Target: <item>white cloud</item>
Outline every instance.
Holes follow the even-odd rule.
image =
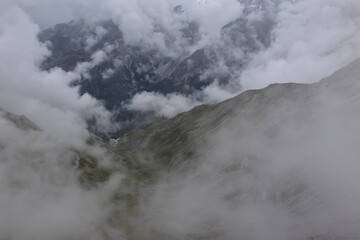
[[[201,1],[185,0],[180,3],[184,6],[185,14],[189,19],[194,20],[200,24],[200,32],[202,35],[202,41],[199,45],[205,46],[215,41],[216,42],[220,36],[220,31],[223,26],[232,21],[236,19],[242,15],[243,6],[236,0],[225,0],[221,1],[217,0]]]
[[[96,116],[103,120],[110,117],[110,114],[94,99],[87,95],[79,96],[78,89],[69,87],[70,82],[77,78],[77,74],[62,71],[58,68],[51,69],[50,71],[43,71],[39,70],[40,63],[49,53],[45,45],[41,44],[37,39],[37,35],[39,28],[33,23],[23,11],[17,8],[11,8],[1,14],[0,31],[0,51],[1,55],[0,60],[0,77],[1,105],[5,108],[26,115],[39,124],[41,128],[48,129],[57,129],[56,125],[63,123],[55,120],[62,115],[73,115],[72,122],[75,118],[81,124],[81,116],[86,119]],[[93,55],[93,66],[102,61],[105,55],[104,53],[100,52]],[[37,112],[42,110],[44,114]]]
[[[91,60],[88,62],[83,62],[77,63],[77,64],[73,72],[74,73],[78,75],[77,78],[81,78],[81,76],[86,79],[90,79],[91,77],[89,73],[90,70],[96,66],[97,66],[106,60],[107,60],[108,56],[107,53],[102,50],[99,50],[91,55]]]
[[[213,104],[227,99],[235,96],[235,94],[227,90],[222,87],[215,81],[215,82],[206,87],[201,91],[194,94],[190,96],[185,96],[178,94],[170,94],[164,95],[159,93],[149,92],[142,92],[137,94],[131,99],[130,103],[126,106],[129,110],[142,111],[142,112],[153,111],[161,116],[168,117],[172,117],[179,113],[191,110],[193,108],[198,105],[203,104]]]
[[[357,223],[360,218],[360,191],[358,185],[360,178],[358,171],[360,167],[358,141],[360,130],[358,123],[360,101],[359,92],[360,60],[353,66],[331,78],[328,84],[310,86],[313,91],[308,91],[309,86],[300,85],[289,88],[285,85],[276,85],[261,92],[255,92],[228,104],[241,105],[238,113],[223,121],[220,128],[212,131],[203,138],[192,138],[195,144],[205,141],[205,146],[196,149],[197,161],[183,161],[188,164],[181,165],[155,187],[151,198],[143,202],[143,206],[149,219],[149,230],[156,229],[179,239],[191,236],[195,238],[242,239],[258,240],[263,239],[277,240],[318,238],[323,239],[358,239],[360,235]],[[336,84],[345,79],[348,85]],[[215,112],[221,114],[220,106]],[[340,92],[338,86],[342,86]]]
[[[360,14],[360,2],[355,0],[338,1],[332,0],[304,0],[293,3],[285,2],[280,5],[280,10],[277,17],[277,25],[273,33],[274,39],[271,47],[255,56],[254,60],[250,64],[239,80],[245,89],[254,88],[260,88],[276,82],[299,82],[308,83],[316,81],[328,75],[337,69],[347,64],[360,56]]]
[[[211,84],[203,89],[201,93],[203,95],[202,98],[204,103],[210,104],[214,104],[225,100],[235,96],[236,94],[231,92],[229,89],[225,89],[225,88],[219,85],[217,81],[216,81]]]
[[[56,23],[69,21],[78,18],[84,18],[91,22],[99,20],[112,19],[119,27],[123,33],[124,39],[127,43],[159,49],[165,54],[170,55],[178,54],[179,51],[189,50],[183,48],[189,45],[182,36],[182,29],[186,26],[186,22],[195,21],[200,24],[200,33],[202,38],[197,47],[203,46],[217,40],[220,35],[220,31],[221,27],[230,21],[235,19],[242,14],[242,7],[237,0],[228,0],[224,1],[216,0],[209,1],[205,4],[194,0],[154,0],[150,1],[142,0],[106,0],[102,1],[86,0],[69,0],[61,1],[49,0],[37,1],[20,2],[24,8],[42,28],[49,27]],[[182,5],[185,12],[182,14],[174,14],[174,7],[180,4]],[[89,45],[93,44],[93,39],[89,39]],[[225,12],[227,14],[216,14]]]
[[[131,110],[147,112],[148,111],[154,111],[160,115],[167,117],[171,117],[181,112],[187,111],[200,103],[196,101],[178,94],[169,94],[165,96],[161,94],[157,93],[146,92],[142,92],[135,95],[127,106],[127,108]]]
[[[85,49],[88,50],[90,49],[97,43],[102,39],[107,32],[107,30],[100,26],[97,26],[94,31],[95,35],[90,37],[87,39],[86,40],[86,45]]]
[[[58,68],[54,68],[49,71],[42,71],[39,67],[42,60],[50,54],[46,46],[38,41],[37,36],[40,29],[22,9],[15,7],[8,7],[0,12],[0,106],[7,110],[16,114],[23,114],[44,131],[24,131],[17,128],[0,113],[0,230],[1,238],[26,239],[54,239],[73,238],[98,239],[101,226],[103,226],[108,213],[107,208],[102,205],[106,192],[88,191],[81,188],[77,180],[77,174],[74,170],[73,161],[77,158],[72,149],[89,152],[96,155],[104,153],[99,147],[89,148],[84,142],[90,137],[86,127],[85,120],[95,117],[100,128],[110,126],[110,114],[93,98],[88,95],[79,96],[78,88],[73,88],[68,85],[79,75],[71,72],[65,72]],[[94,63],[101,61],[104,54],[99,53],[93,56]],[[106,155],[102,155],[102,159],[106,161]]]

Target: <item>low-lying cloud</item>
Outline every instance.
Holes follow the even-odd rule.
[[[360,56],[359,32],[360,24],[359,11],[360,13],[360,2],[352,0],[343,1],[325,0],[306,1],[305,0],[293,3],[287,2],[280,4],[276,19],[276,27],[273,31],[273,41],[271,47],[264,51],[257,54],[242,74],[239,80],[245,89],[254,88],[261,88],[275,82],[292,82],[309,83],[314,82],[330,74],[337,69],[344,66]]]
[[[183,37],[183,29],[186,28],[188,23],[193,21],[200,24],[200,30],[201,40],[196,47],[200,47],[208,44],[219,37],[221,27],[240,16],[243,8],[241,4],[236,0],[227,0],[223,1],[213,0],[209,1],[181,0],[170,1],[166,0],[156,0],[152,1],[138,0],[132,1],[126,0],[86,1],[82,0],[70,1],[68,0],[59,2],[52,0],[46,0],[42,1],[37,1],[19,2],[39,25],[45,28],[60,22],[67,22],[73,19],[84,18],[90,21],[108,20],[110,18],[117,24],[123,33],[125,42],[134,45],[146,46],[163,50],[164,51],[169,51],[169,43],[176,51],[188,44]],[[180,5],[182,6],[177,13],[173,9]],[[216,18],[212,17],[216,14],[222,12],[227,14],[218,14]]]
[[[110,119],[111,115],[98,101],[86,94],[80,96],[77,87],[70,87],[70,83],[80,75],[73,72],[65,72],[59,68],[55,68],[48,71],[41,71],[40,65],[44,58],[50,54],[46,46],[38,41],[37,36],[40,29],[23,10],[17,7],[9,7],[0,11],[0,107],[15,114],[23,114],[37,125],[42,131],[25,131],[18,127],[6,117],[6,113],[0,109],[0,173],[0,238],[9,239],[59,239],[70,238],[99,239],[102,227],[107,216],[107,207],[103,205],[107,194],[99,190],[89,191],[81,187],[77,179],[79,175],[75,169],[75,163],[78,157],[74,150],[88,152],[105,161],[107,157],[104,151],[98,147],[89,148],[86,143],[90,136],[87,130],[86,121],[95,119],[97,128],[105,131],[112,127]]]
[[[357,123],[359,106],[358,81],[360,74],[358,62],[321,85],[274,85],[261,92],[254,92],[247,94],[248,98],[240,98],[238,113],[217,131],[206,138],[207,142],[205,148],[199,148],[200,164],[186,172],[177,169],[161,182],[154,190],[150,201],[144,201],[144,214],[151,219],[147,226],[179,239],[247,239],[251,240],[314,239],[357,239],[360,235],[358,225],[360,209],[358,205],[360,194],[358,186],[359,150],[357,143],[360,130]]]
[[[126,106],[127,109],[136,111],[147,112],[154,112],[159,115],[168,118],[172,117],[181,112],[185,112],[198,105],[205,104],[214,104],[227,99],[235,96],[235,94],[225,89],[221,88],[216,81],[202,90],[202,92],[195,94],[191,96],[184,96],[176,93],[164,95],[159,93],[153,92],[143,92],[136,94]],[[198,99],[202,99],[201,101]]]
[[[266,16],[276,23],[271,32],[271,45],[246,57],[251,59],[239,68],[230,69],[224,65],[221,58],[213,67],[219,72],[227,72],[230,76],[230,82],[226,85],[218,85],[216,92],[228,92],[227,96],[233,96],[245,90],[265,87],[272,83],[294,82],[301,83],[311,83],[327,76],[337,69],[344,66],[360,56],[360,20],[359,16],[360,8],[359,2],[355,0],[338,1],[334,0],[303,0],[299,1],[268,1],[269,8]],[[241,62],[245,57],[242,52],[236,54],[237,49],[232,45],[228,50],[226,45],[218,50],[233,52],[231,56],[235,62]],[[260,14],[253,14],[247,17],[254,20],[264,15]],[[203,95],[202,91],[189,97],[189,100]],[[198,102],[207,103],[206,99],[198,98]],[[194,104],[188,104],[187,109],[191,109]],[[184,105],[177,112],[183,111]]]
[[[32,22],[26,13],[18,8],[11,8],[1,13],[0,34],[0,51],[2,56],[0,59],[1,66],[0,77],[1,105],[6,109],[25,115],[37,123],[45,130],[56,130],[58,124],[66,124],[67,120],[61,118],[70,118],[71,122],[78,121],[79,124],[69,125],[68,128],[73,128],[76,133],[78,125],[85,120],[95,117],[98,122],[99,128],[105,128],[111,126],[110,122],[111,114],[105,110],[103,106],[88,94],[79,96],[78,87],[69,87],[70,83],[79,77],[79,74],[75,72],[66,72],[58,68],[54,68],[48,71],[41,71],[39,67],[41,63],[50,53],[44,44],[40,43],[37,37],[39,30],[38,26]],[[101,54],[95,54],[93,61],[93,65],[102,58]],[[58,132],[61,134],[62,130]]]

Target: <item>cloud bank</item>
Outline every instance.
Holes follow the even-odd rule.
[[[110,126],[110,114],[94,99],[86,94],[79,97],[78,88],[73,88],[69,86],[72,81],[79,78],[79,74],[75,72],[65,72],[58,68],[51,69],[50,71],[41,71],[39,68],[41,61],[50,54],[45,45],[40,43],[37,38],[39,29],[21,9],[14,7],[2,12],[1,16],[0,31],[0,52],[2,56],[0,60],[1,67],[0,76],[1,105],[6,109],[10,109],[16,113],[23,114],[30,118],[38,124],[45,130],[52,130],[61,129],[58,125],[69,121],[60,119],[65,118],[70,118],[74,124],[67,126],[77,132],[77,126],[82,124],[83,121],[95,117],[98,121],[99,127],[105,129],[106,125]],[[95,55],[94,62],[99,60],[99,56]],[[62,130],[57,131],[60,135]],[[75,124],[76,120],[79,124]]]
[[[293,3],[285,2],[280,4],[276,19],[277,25],[273,32],[273,39],[272,46],[268,49],[258,54],[242,74],[239,80],[242,84],[244,89],[264,87],[275,82],[288,82],[311,83],[329,75],[334,71],[346,65],[360,56],[360,46],[359,42],[360,34],[359,30],[360,26],[360,2],[352,0],[340,1],[328,0],[320,0],[310,1],[304,0]]]
[[[265,1],[268,5],[268,11],[266,16],[274,21],[275,25],[271,33],[271,43],[269,47],[249,55],[250,61],[238,68],[230,69],[224,65],[220,58],[213,68],[218,72],[226,72],[231,75],[229,85],[218,85],[216,92],[223,92],[225,96],[233,96],[245,90],[265,87],[272,83],[294,82],[301,83],[311,83],[327,76],[337,69],[344,66],[360,56],[360,20],[359,16],[360,8],[359,2],[355,0],[338,1],[334,0],[302,0],[298,1]],[[213,103],[207,99],[223,100],[224,98],[211,97],[202,99],[197,97],[203,95],[208,88],[201,92],[187,98],[197,99],[197,103],[191,100],[187,106],[188,111],[194,104],[203,103]],[[232,46],[228,49],[220,44],[219,51],[228,51],[232,53],[232,57],[235,62],[241,62],[244,56],[241,52],[235,54],[237,50]],[[248,19],[256,19],[262,16],[261,14],[249,14]],[[184,111],[184,105],[173,113]],[[134,106],[140,97],[133,98]],[[162,103],[163,109],[168,107],[166,102]],[[164,98],[171,98],[170,94]]]
[[[206,137],[206,144],[198,149],[199,159],[186,170],[177,167],[152,190],[152,198],[143,202],[144,215],[152,220],[143,225],[142,229],[157,229],[177,239],[219,239],[280,240],[293,239],[297,240],[312,239],[357,239],[360,235],[358,225],[360,209],[358,203],[360,197],[358,168],[360,164],[358,143],[359,129],[357,122],[359,115],[359,92],[360,60],[321,84],[311,86],[303,85],[274,85],[261,92],[248,93],[246,98],[240,98],[231,104],[241,105],[236,115],[223,123],[222,127]]]
[[[9,2],[8,6],[0,11],[0,131],[0,238],[9,239],[62,239],[66,238],[75,239],[99,239],[101,230],[108,213],[107,207],[103,205],[108,193],[99,190],[89,191],[81,187],[77,179],[78,175],[74,163],[79,158],[73,149],[90,153],[105,161],[106,157],[104,150],[97,147],[89,148],[86,143],[90,136],[87,130],[86,121],[95,119],[98,128],[106,131],[111,124],[110,120],[111,114],[105,110],[101,104],[87,94],[80,96],[76,87],[70,87],[70,82],[79,77],[77,72],[65,72],[57,68],[46,71],[40,70],[40,64],[43,59],[50,54],[46,46],[38,41],[37,36],[40,29],[22,9],[14,6]],[[6,114],[1,108],[16,114],[23,114],[37,125],[42,131],[27,131],[19,129],[13,122],[6,118]]]
[[[198,47],[203,46],[218,38],[222,26],[235,19],[241,14],[243,7],[237,0],[227,0],[223,1],[215,0],[208,1],[184,0],[156,0],[152,1],[138,0],[133,1],[125,0],[110,0],[100,1],[88,0],[64,1],[45,0],[41,1],[20,1],[20,5],[31,15],[35,22],[44,28],[48,27],[60,22],[67,22],[73,19],[84,18],[91,22],[112,19],[119,27],[123,33],[125,42],[129,44],[147,46],[169,51],[168,45],[171,44],[179,49],[188,44],[183,38],[183,29],[187,27],[188,23],[194,21],[200,24],[200,30],[201,40],[198,44]],[[176,13],[173,9],[179,5],[183,7]],[[213,16],[220,12],[227,12],[225,14],[218,15],[215,19]]]

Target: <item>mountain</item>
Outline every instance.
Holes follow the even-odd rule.
[[[116,156],[115,165],[125,167],[127,174],[124,181],[124,190],[115,198],[119,206],[118,212],[124,214],[114,214],[110,219],[114,227],[127,225],[127,239],[226,239],[233,234],[238,237],[248,231],[252,234],[246,239],[260,239],[263,231],[272,239],[355,239],[358,234],[357,230],[348,226],[349,222],[358,212],[358,208],[350,202],[349,213],[341,203],[351,199],[339,197],[334,188],[349,194],[354,193],[352,188],[343,188],[344,184],[353,185],[357,175],[350,170],[354,167],[353,157],[357,158],[360,150],[353,144],[359,133],[356,122],[359,116],[360,98],[360,59],[336,72],[331,76],[313,84],[297,84],[293,83],[273,84],[264,89],[246,91],[235,97],[215,105],[203,105],[158,124],[152,125],[144,130],[136,129],[113,141],[109,148]],[[272,226],[277,230],[262,230],[258,232],[247,228],[248,219],[242,215],[244,211],[253,216],[256,225],[260,221],[267,226]],[[232,228],[232,221],[239,221],[239,233]],[[126,214],[120,203],[125,200]],[[111,169],[108,174],[114,174],[117,170]],[[339,166],[344,172],[340,172],[335,166]]]
[[[264,137],[272,132],[273,136],[275,130],[280,130],[282,124],[293,124],[289,121],[293,119],[293,115],[303,115],[299,121],[304,121],[311,116],[311,108],[316,108],[315,104],[318,104],[321,99],[317,99],[319,95],[329,94],[333,92],[337,95],[346,93],[346,100],[350,101],[348,104],[355,107],[358,103],[358,93],[356,92],[359,85],[358,80],[360,76],[360,72],[357,68],[360,64],[360,59],[345,68],[336,72],[330,77],[313,84],[299,84],[295,83],[273,84],[263,89],[246,91],[235,97],[215,105],[203,105],[196,107],[188,112],[182,113],[170,119],[158,124],[153,125],[143,130],[137,129],[119,138],[113,146],[115,151],[127,158],[135,154],[135,159],[141,159],[143,155],[149,157],[150,164],[154,166],[154,162],[151,159],[171,168],[175,168],[185,160],[196,158],[196,150],[212,133],[236,120],[241,127],[241,124],[265,126],[272,129],[263,129]],[[289,105],[289,108],[293,107],[296,108],[288,113],[283,112],[277,117],[271,115],[278,115],[283,104]],[[272,118],[274,117],[279,121],[271,126],[267,126],[267,118]]]
[[[1,109],[0,122],[4,138],[0,139],[1,162],[7,171],[2,177],[7,184],[1,186],[10,197],[22,192],[21,204],[38,210],[43,204],[33,204],[34,199],[48,206],[59,205],[64,201],[65,211],[70,206],[70,211],[83,214],[95,209],[101,210],[100,218],[89,219],[89,233],[82,233],[86,240],[91,234],[97,239],[170,239],[265,239],[283,240],[288,239],[357,239],[359,234],[356,222],[359,216],[357,183],[358,179],[358,137],[360,133],[358,126],[360,103],[360,59],[315,84],[273,84],[263,89],[246,91],[235,97],[215,105],[203,105],[142,130],[136,129],[108,143],[90,134],[84,145],[78,143],[73,146],[67,141],[53,139],[24,116],[18,116]],[[72,203],[81,202],[74,209]],[[50,208],[45,208],[45,217]]]
[[[271,29],[274,24],[267,15],[265,9],[259,9],[264,12],[262,17],[252,19],[244,15],[223,27],[221,42],[188,52],[195,47],[200,38],[199,27],[196,22],[185,22],[182,32],[182,37],[187,46],[182,51],[178,51],[172,46],[171,33],[162,32],[168,39],[168,52],[173,51],[177,53],[170,55],[162,50],[145,46],[128,44],[124,41],[122,32],[114,22],[110,20],[90,24],[82,20],[75,20],[68,23],[59,24],[49,29],[42,31],[39,35],[40,40],[48,44],[52,54],[42,64],[43,69],[48,70],[54,67],[59,67],[66,71],[74,71],[81,74],[81,79],[74,81],[72,85],[79,85],[81,94],[87,93],[104,103],[107,109],[116,113],[116,120],[123,123],[123,133],[137,126],[140,127],[164,119],[153,113],[143,113],[129,110],[125,107],[135,94],[143,92],[156,92],[164,94],[179,93],[187,96],[193,94],[216,81],[223,85],[227,84],[234,76],[218,72],[206,74],[216,68],[219,61],[224,62],[228,69],[240,69],[249,59],[251,54],[269,46]],[[182,14],[182,6],[174,8],[174,14]],[[241,59],[234,55],[235,52],[243,52],[243,58]]]

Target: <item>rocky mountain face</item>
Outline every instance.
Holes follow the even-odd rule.
[[[74,71],[81,74],[81,78],[72,83],[81,87],[81,93],[88,93],[97,99],[102,101],[108,110],[117,112],[116,120],[123,123],[123,133],[135,126],[143,126],[161,119],[152,113],[143,113],[127,110],[126,105],[135,94],[145,91],[165,94],[178,93],[188,96],[202,89],[215,81],[225,85],[234,77],[227,73],[215,72],[207,74],[210,70],[216,69],[216,65],[221,61],[225,64],[228,69],[241,69],[251,54],[270,45],[270,34],[273,24],[265,10],[260,8],[255,11],[264,11],[263,16],[254,20],[247,18],[250,12],[223,27],[221,40],[219,43],[189,52],[198,42],[200,37],[197,23],[193,22],[186,23],[183,32],[183,38],[187,46],[181,51],[171,55],[158,49],[152,49],[145,46],[133,45],[125,43],[122,32],[112,20],[91,24],[81,20],[57,25],[40,33],[39,39],[48,44],[52,54],[42,63],[42,68],[47,70],[55,67],[59,67],[66,71]],[[174,14],[181,14],[183,9],[179,6],[174,9]],[[170,34],[168,52],[172,50]],[[241,52],[242,56],[234,55],[235,52]]]

